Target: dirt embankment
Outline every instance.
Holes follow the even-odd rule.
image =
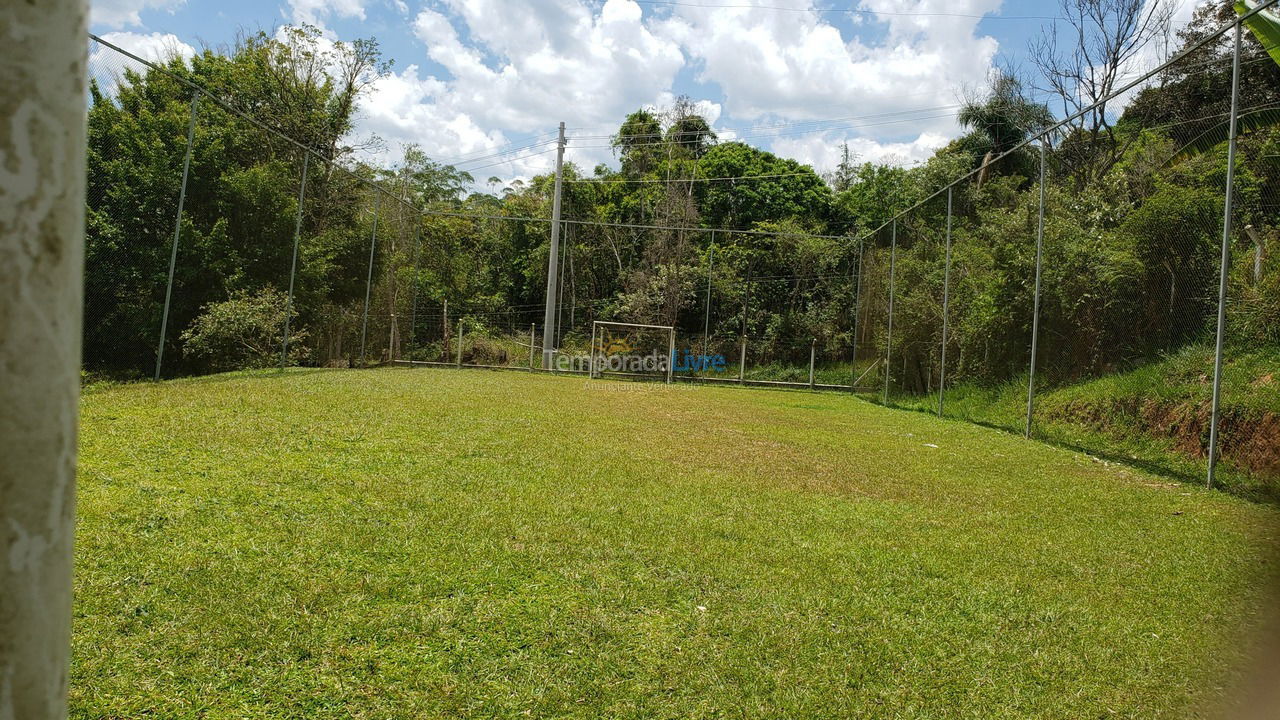
[[[1179,403],[1149,398],[1128,397],[1113,399],[1105,402],[1078,400],[1047,410],[1047,414],[1053,419],[1082,424],[1102,432],[1127,436],[1138,434],[1171,440],[1177,452],[1193,458],[1203,458],[1208,454],[1210,409],[1205,403]],[[1260,479],[1280,482],[1280,413],[1236,407],[1224,407],[1221,412],[1220,447],[1222,459]]]

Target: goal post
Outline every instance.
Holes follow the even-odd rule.
[[[668,384],[673,380],[675,348],[675,327],[670,326],[602,321],[593,321],[592,328],[589,377],[596,378],[609,374],[631,377],[663,377]]]

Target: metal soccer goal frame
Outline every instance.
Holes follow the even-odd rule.
[[[590,378],[600,377],[596,364],[598,328],[603,327],[611,327],[648,330],[666,331],[668,338],[666,383],[670,384],[673,380],[675,344],[675,326],[669,326],[603,321],[593,321],[592,330],[589,374]],[[617,373],[616,374],[626,375],[629,373]]]

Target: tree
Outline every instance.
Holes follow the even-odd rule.
[[[663,136],[661,125],[657,117],[651,111],[640,109],[628,115],[610,142],[621,160],[623,173],[629,175],[641,175],[651,170],[657,163],[657,150],[661,147]]]
[[[1006,153],[1052,124],[1052,116],[1047,106],[1030,100],[1025,95],[1020,81],[1013,74],[997,71],[991,75],[985,97],[969,96],[962,105],[957,118],[961,125],[974,131],[980,140],[979,148],[985,147],[976,184],[981,185],[990,172],[1023,170],[1028,163],[1029,154],[1006,158],[996,166],[992,166],[993,159]]]
[[[1170,67],[1161,75],[1157,85],[1143,89],[1126,109],[1119,123],[1119,128],[1131,130],[1160,126],[1181,148],[1204,137],[1208,148],[1225,139],[1231,96],[1233,35],[1229,32],[1192,50],[1217,29],[1233,21],[1235,15],[1229,2],[1211,2],[1198,8],[1189,24],[1178,32],[1182,50],[1191,51],[1185,60]],[[1250,120],[1280,104],[1280,65],[1268,61],[1267,50],[1250,31],[1242,35],[1239,91],[1240,129],[1244,131],[1265,124]]]
[[[306,28],[286,31],[281,41],[260,33],[240,41],[229,56],[207,50],[188,61],[172,56],[161,68],[126,72],[109,93],[94,84],[90,90],[87,213],[85,358],[90,369],[113,372],[154,364],[191,104],[190,80],[218,98],[202,97],[191,157],[170,313],[166,366],[180,372],[188,370],[177,343],[181,331],[209,304],[227,299],[233,292],[287,284],[302,159],[297,145],[224,109],[222,105],[252,108],[252,117],[332,157],[347,153],[341,142],[351,129],[350,110],[382,64],[376,59],[376,44],[360,42],[322,50],[317,31]],[[350,174],[315,160],[310,162],[299,252],[297,299],[304,324],[310,324],[322,298],[341,303],[358,296],[368,241],[360,214],[364,200]]]
[[[694,103],[686,96],[680,96],[669,112],[671,119],[666,132],[665,139],[669,147],[681,149],[695,159],[700,158],[715,141],[717,136],[703,117],[695,112]]]
[[[1071,132],[1064,142],[1060,159],[1080,182],[1104,175],[1123,153],[1122,141],[1116,134],[1112,111],[1115,101],[1112,96],[1149,47],[1167,35],[1174,6],[1169,0],[1060,0],[1060,11],[1066,26],[1061,33],[1057,20],[1029,44],[1030,59],[1039,74],[1038,89],[1057,99],[1065,116],[1074,117],[1067,124]]]
[[[712,227],[731,227],[748,228],[760,221],[801,217],[824,221],[829,217],[833,198],[831,189],[813,169],[792,159],[782,158],[739,142],[729,142],[713,146],[698,162],[699,175],[710,178],[741,178],[728,181],[699,183],[696,191],[704,223]]]
[[[235,291],[228,300],[210,303],[181,335],[184,354],[206,364],[207,369],[214,372],[239,369],[272,367],[280,360],[287,303],[287,295],[271,287],[265,287],[256,292]],[[305,343],[308,333],[304,327],[290,325],[288,363],[299,364],[307,357],[308,351]],[[297,311],[290,308],[289,319],[296,319]]]
[[[858,167],[856,162],[857,156],[851,152],[848,142],[842,142],[840,150],[840,160],[835,169],[823,176],[834,192],[840,193],[849,189],[856,180]]]

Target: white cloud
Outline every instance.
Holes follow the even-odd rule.
[[[677,75],[690,66],[700,82],[723,91],[721,102],[699,101],[699,110],[712,125],[775,124],[836,117],[866,118],[913,108],[929,110],[791,135],[716,128],[723,141],[742,134],[747,141],[825,169],[842,140],[865,160],[911,164],[921,161],[959,131],[953,116],[959,87],[984,83],[998,48],[995,39],[978,35],[976,17],[999,9],[1000,0],[861,0],[858,8],[885,13],[877,17],[855,16],[856,26],[869,40],[845,35],[816,11],[784,12],[762,8],[676,6],[646,18],[633,0],[549,0],[514,3],[504,0],[441,0],[413,16],[412,30],[432,62],[445,70],[436,77],[417,63],[379,82],[362,106],[362,126],[390,142],[385,154],[398,158],[400,145],[414,141],[443,162],[472,157],[459,165],[480,175],[525,176],[550,170],[555,156],[549,143],[520,151],[514,159],[481,157],[527,144],[565,121],[572,135],[607,135],[630,111],[642,106],[668,107],[674,99]],[[588,172],[595,164],[612,159],[605,139],[570,141],[566,157]],[[296,11],[304,3],[354,13],[364,0],[290,0]]]
[[[450,7],[468,30],[475,47],[464,46],[450,20],[434,10],[422,10],[414,24],[415,33],[426,44],[428,55],[448,70],[459,108],[483,122],[520,131],[542,130],[561,120],[577,125],[620,121],[622,115],[669,89],[685,59],[675,43],[655,36],[642,20],[639,6],[629,0],[608,0],[597,15],[576,0],[513,4],[504,0],[449,0]]]
[[[91,25],[118,28],[130,26],[142,26],[140,13],[145,10],[166,10],[171,12],[184,4],[186,0],[93,0],[90,7]]]
[[[777,154],[792,158],[815,169],[819,173],[830,172],[838,164],[841,144],[847,142],[857,162],[868,162],[904,166],[912,166],[926,161],[937,150],[950,142],[949,136],[925,131],[911,141],[899,142],[881,142],[868,137],[840,135],[828,135],[791,138],[781,138],[774,141],[772,150]]]
[[[165,33],[138,33],[126,31],[119,31],[101,34],[102,39],[145,60],[163,64],[176,55],[188,60],[196,54],[195,48],[183,42],[176,35]],[[124,70],[144,71],[146,66],[114,50],[94,42],[90,42],[89,75],[98,81],[100,89],[109,94],[113,93]]]
[[[405,142],[418,142],[432,155],[447,161],[464,155],[474,158],[529,143],[526,137],[551,132],[561,120],[573,127],[616,127],[625,114],[645,104],[665,101],[685,58],[675,42],[658,37],[643,20],[639,6],[630,0],[609,0],[596,10],[576,0],[556,0],[534,3],[512,3],[501,0],[446,0],[448,15],[433,9],[420,10],[413,23],[413,32],[424,45],[428,57],[446,69],[448,77],[422,76],[416,64],[379,82],[362,107],[364,126],[388,140],[394,157]],[[487,157],[459,164],[479,177],[525,175],[547,172],[555,160],[549,144],[514,153],[516,159]],[[572,144],[565,157],[587,171],[610,156],[602,141]],[[709,111],[718,109],[713,103],[703,105]]]
[[[501,130],[484,130],[466,114],[450,108],[448,103],[441,103],[447,92],[446,84],[433,77],[420,78],[417,65],[410,65],[401,72],[392,74],[378,80],[361,108],[362,127],[397,145],[386,150],[393,154],[386,160],[398,160],[403,145],[410,142],[418,143],[433,156],[446,158],[481,154],[506,143],[505,137]]]
[[[366,18],[365,7],[368,0],[288,0],[291,20],[296,23],[305,23],[324,28],[324,21],[330,16],[338,18],[351,18],[363,20]]]
[[[993,38],[975,36],[977,18],[957,18],[954,14],[979,15],[999,8],[1000,0],[862,0],[861,9],[908,14],[887,16],[884,41],[869,46],[856,37],[848,41],[816,12],[781,13],[758,8],[701,8],[680,5],[662,25],[662,34],[679,42],[688,54],[700,63],[699,80],[718,85],[725,93],[725,110],[734,117],[748,119],[772,116],[800,119],[880,113],[910,107],[954,105],[957,87],[982,82],[990,68],[998,46]],[[921,123],[917,130],[952,131],[955,123],[947,118]],[[946,17],[912,14],[932,11],[953,14]]]
[[[147,33],[139,33],[123,31],[101,34],[102,39],[134,54],[146,60],[164,62],[176,55],[188,59],[196,54],[195,48],[179,39],[175,34],[157,32]],[[108,53],[117,57],[123,57],[119,53],[99,45],[95,54]]]

